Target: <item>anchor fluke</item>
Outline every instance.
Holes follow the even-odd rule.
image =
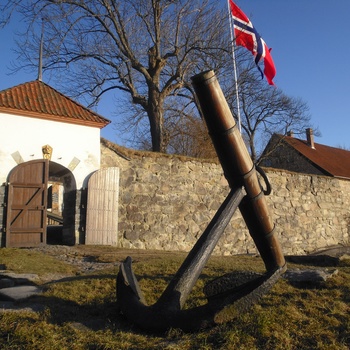
[[[119,273],[117,277],[117,297],[119,309],[123,315],[141,329],[154,332],[160,332],[165,331],[171,328],[177,328],[187,332],[197,331],[233,320],[241,313],[246,311],[264,295],[270,290],[284,271],[281,268],[273,272],[263,274],[232,289],[226,286],[219,291],[218,294],[208,296],[208,304],[190,309],[173,309],[171,304],[165,304],[159,301],[150,306],[146,305],[142,297],[138,292],[139,290],[138,285],[135,289],[130,281],[137,281],[132,270],[130,256],[121,265]],[[231,280],[234,274],[223,276]],[[210,283],[217,283],[218,279]]]

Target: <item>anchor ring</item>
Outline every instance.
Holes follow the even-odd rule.
[[[270,195],[272,190],[271,185],[267,176],[263,169],[260,166],[256,165],[255,166],[256,171],[261,175],[261,176],[264,180],[266,187],[266,189],[265,190],[261,184],[260,185],[262,190],[265,196],[266,194],[266,196]],[[260,184],[260,181],[259,182]]]

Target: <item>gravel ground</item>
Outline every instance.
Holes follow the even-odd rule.
[[[97,253],[99,248],[87,248],[83,249],[78,246],[49,245],[45,245],[45,246],[33,248],[28,248],[28,250],[37,251],[41,252],[48,255],[52,256],[57,259],[65,262],[69,264],[73,265],[78,268],[80,272],[89,272],[120,265],[119,261],[115,260],[113,262],[113,258],[105,259],[108,261],[97,261],[101,254],[101,252]]]
[[[18,288],[26,288],[25,293],[41,294],[42,290],[36,292],[26,290],[39,282],[40,287],[48,284],[73,279],[78,277],[65,274],[53,273],[48,273],[38,276],[34,274],[16,274],[6,270],[6,266],[0,264],[0,269],[4,270],[0,276],[0,290],[4,287],[3,291],[11,289],[11,292],[5,292],[10,295],[12,299],[0,293],[0,313],[11,311],[44,311],[44,305],[33,302],[32,299],[25,299],[18,301]],[[33,248],[22,248],[31,251],[37,251],[51,256],[66,263],[73,265],[77,270],[78,275],[86,273],[90,274],[92,272],[107,268],[119,266],[119,262],[116,256],[118,252],[116,248],[77,246],[49,245]],[[16,281],[7,286],[3,284],[7,281]],[[28,282],[23,281],[28,279]]]

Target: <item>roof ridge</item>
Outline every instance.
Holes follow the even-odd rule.
[[[58,94],[64,98],[75,104],[80,107],[84,109],[88,112],[92,113],[101,118],[106,120],[106,121],[110,122],[109,120],[102,116],[98,113],[92,110],[80,103],[68,96],[67,96],[53,87],[46,83],[38,79],[29,83],[36,82],[43,84],[52,90],[53,90]]]
[[[335,150],[340,151],[349,152],[350,154],[350,150],[348,150],[341,148],[333,146],[331,146],[316,142],[314,142],[314,145],[317,145],[323,147],[335,149]],[[293,136],[284,135],[278,134],[281,136],[290,140],[296,140],[301,142],[307,145],[307,140],[301,139],[302,138],[297,138]],[[317,147],[314,148],[317,150]]]
[[[6,88],[7,89],[0,90],[0,94],[6,91],[14,89],[19,87],[23,85],[26,85],[30,83],[35,82],[35,80],[31,81],[30,81],[18,84],[12,87]]]

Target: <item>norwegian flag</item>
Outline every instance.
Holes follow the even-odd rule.
[[[264,74],[270,85],[274,85],[272,80],[276,74],[275,66],[269,49],[264,41],[256,30],[253,25],[249,19],[235,3],[231,0],[229,0],[230,7],[233,20],[234,28],[234,33],[236,41],[236,45],[242,46],[248,49],[255,57],[255,62],[258,68],[262,75]],[[259,61],[264,58],[264,73],[261,70],[259,66]]]

